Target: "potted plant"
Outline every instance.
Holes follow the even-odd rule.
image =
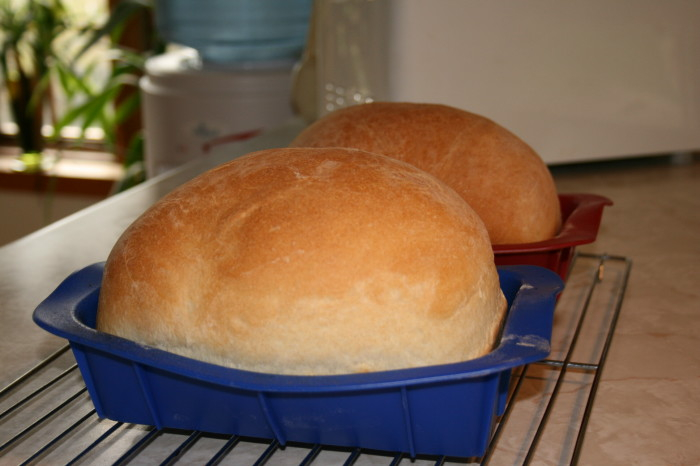
[[[61,0],[0,0],[0,69],[10,104],[12,117],[17,125],[17,139],[20,150],[18,169],[25,171],[39,171],[47,166],[42,152],[47,141],[57,147],[66,147],[61,131],[68,126],[81,128],[80,136],[71,142],[73,147],[80,147],[84,141],[87,129],[94,126],[102,127],[104,149],[115,154],[124,165],[126,175],[117,188],[122,190],[146,178],[142,167],[143,145],[138,121],[129,131],[119,131],[128,120],[138,120],[140,105],[139,79],[149,56],[162,52],[164,45],[152,28],[148,27],[141,47],[134,48],[123,45],[122,37],[133,23],[151,21],[152,5],[149,0],[119,0],[112,2],[109,14],[103,23],[90,22],[78,26]],[[45,114],[50,117],[53,133],[48,139],[41,133]],[[93,53],[95,46],[100,43],[103,51],[105,39],[108,41],[108,53]],[[61,94],[61,105],[54,103],[59,90]]]
[[[48,107],[51,112],[54,108],[51,101],[51,71],[59,59],[54,48],[56,40],[68,28],[66,10],[61,0],[32,0],[20,3],[9,0],[1,0],[0,5],[0,71],[10,103],[11,113],[16,124],[18,141],[21,151],[19,158],[21,168],[28,171],[41,170],[42,154],[44,143],[42,132],[44,110]]]
[[[110,63],[110,72],[104,81],[96,82],[88,77],[94,68],[88,66],[78,73],[75,66],[57,68],[60,82],[70,104],[66,112],[55,122],[54,129],[56,133],[68,125],[80,125],[83,135],[90,125],[96,125],[104,129],[104,146],[121,160],[125,169],[125,175],[116,188],[116,192],[126,189],[145,180],[145,169],[143,165],[143,135],[139,123],[128,125],[129,120],[139,120],[141,99],[138,82],[144,71],[146,61],[150,56],[164,52],[165,44],[152,27],[144,27],[145,31],[139,31],[140,41],[122,41],[130,27],[149,24],[152,19],[152,3],[148,0],[120,0],[115,2],[106,21],[102,24],[86,28],[82,32],[84,43],[81,49],[73,58],[73,62],[78,60],[101,40],[108,38],[110,43],[109,53],[100,57]]]

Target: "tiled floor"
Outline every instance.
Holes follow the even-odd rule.
[[[624,255],[634,262],[615,338],[604,374],[587,438],[582,464],[700,464],[700,315],[700,157],[652,158],[569,167],[554,167],[553,172],[560,192],[583,192],[601,194],[613,200],[615,204],[606,209],[597,242],[580,249],[588,252]]]

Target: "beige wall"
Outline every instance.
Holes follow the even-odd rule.
[[[22,237],[47,225],[93,204],[102,198],[97,196],[58,194],[50,195],[28,191],[0,190],[0,246]]]

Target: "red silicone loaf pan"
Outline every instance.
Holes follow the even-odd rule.
[[[559,198],[562,218],[562,227],[557,235],[552,239],[534,243],[493,245],[496,265],[537,265],[555,271],[564,281],[567,277],[576,246],[592,243],[596,240],[601,221],[604,207],[614,204],[611,200],[603,196],[592,194],[576,193],[578,194],[559,194]]]

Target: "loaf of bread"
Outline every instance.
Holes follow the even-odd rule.
[[[549,239],[556,235],[561,225],[561,215],[556,188],[549,170],[535,151],[515,135],[487,118],[449,106],[434,104],[377,102],[339,109],[319,119],[303,131],[292,143],[291,147],[350,147],[387,155],[410,163],[436,176],[450,186],[466,200],[481,217],[487,228],[493,245],[531,243]]]
[[[506,307],[487,234],[482,221],[459,195],[434,177],[404,162],[359,150],[339,148],[280,148],[251,153],[212,169],[166,195],[129,226],[115,244],[106,262],[97,315],[97,329],[185,356],[235,368],[275,374],[338,374],[385,370],[457,362],[480,356],[492,350]]]

